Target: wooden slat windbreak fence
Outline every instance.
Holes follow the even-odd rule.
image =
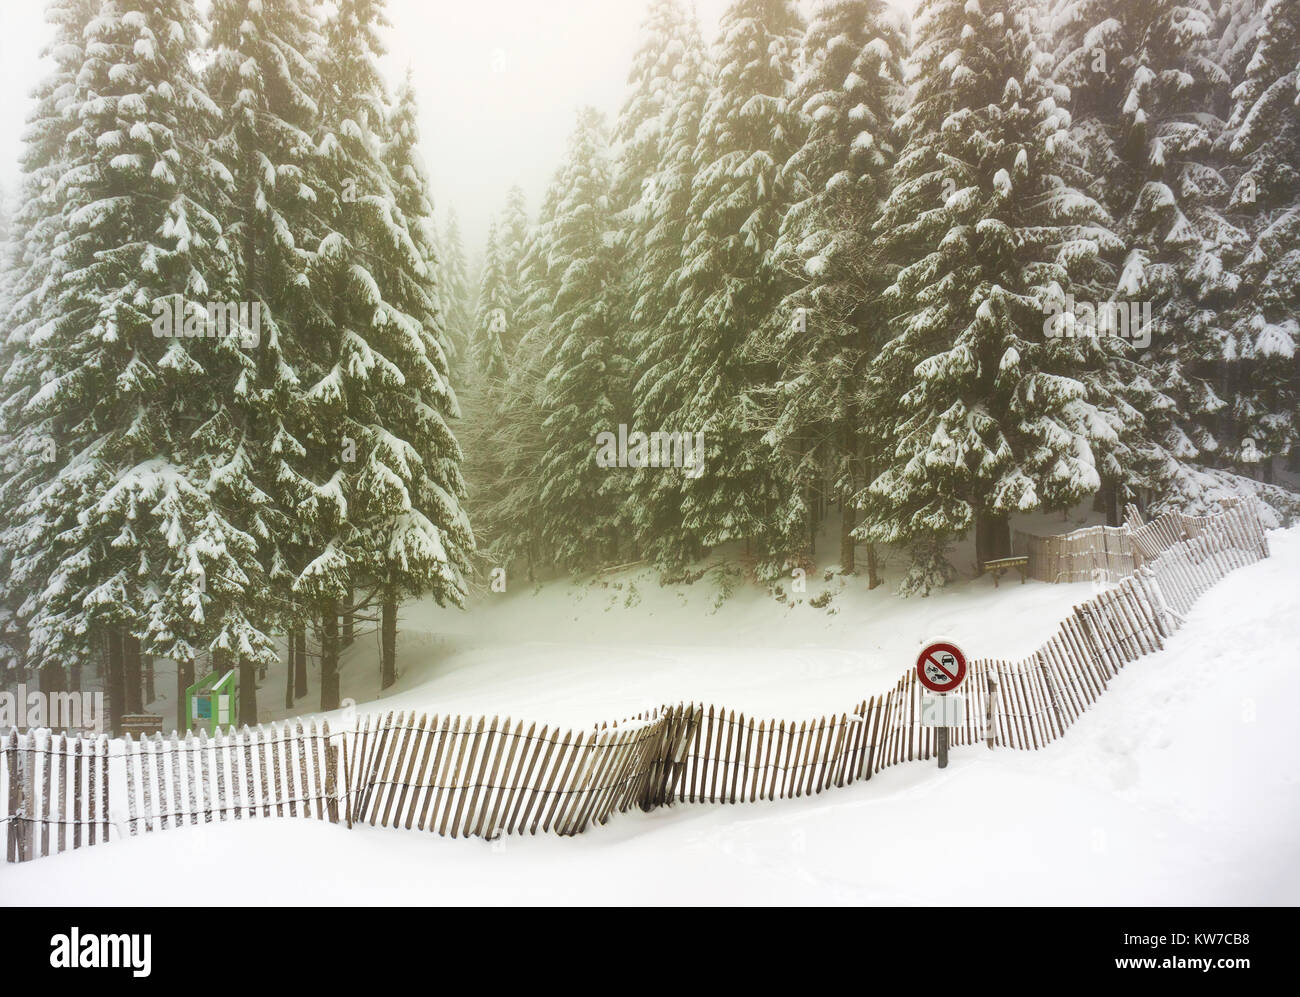
[[[348,819],[463,836],[548,831],[572,835],[636,804],[647,810],[667,802],[734,803],[803,796],[868,778],[887,766],[935,756],[934,730],[918,724],[922,688],[909,670],[892,689],[839,714],[808,721],[759,718],[704,704],[668,706],[607,729],[578,733],[492,718],[431,717],[400,714],[366,718],[357,736],[346,778]],[[967,723],[950,737],[950,746],[984,743],[1024,749],[1037,749],[1057,739],[1101,693],[1124,665],[1163,647],[1193,600],[1231,569],[1267,557],[1267,542],[1253,509],[1240,505],[1198,524],[1197,539],[1152,547],[1154,559],[1076,608],[1045,644],[1021,661],[973,660],[966,687]]]
[[[205,822],[284,816],[425,830],[454,837],[547,832],[572,835],[635,806],[647,810],[673,802],[737,803],[804,796],[871,777],[886,767],[935,755],[934,730],[918,724],[922,691],[910,670],[889,690],[835,715],[801,721],[761,718],[701,703],[666,706],[617,723],[577,731],[504,718],[442,716],[402,712],[366,716],[352,729],[332,733],[324,723],[298,721],[208,736],[76,739],[41,731],[0,735],[0,825],[7,826],[7,860],[13,862],[128,835]],[[978,659],[970,662],[965,725],[950,736],[950,744],[1039,749],[1061,736],[1096,699],[1125,664],[1163,647],[1198,597],[1228,572],[1268,556],[1268,544],[1252,504],[1236,504],[1217,517],[1158,520],[1140,527],[1142,564],[1116,584],[1075,607],[1049,640],[1023,660]]]
[[[0,734],[0,826],[6,829],[6,861],[15,862],[107,841],[110,833],[109,798],[109,761],[110,743],[106,735],[92,738],[74,737],[38,730],[23,734],[13,730]]]
[[[573,835],[635,805],[647,810],[666,802],[686,743],[699,721],[691,707],[661,709],[591,731],[571,731],[504,719],[445,717],[400,713],[366,717],[355,737],[346,769],[346,820],[434,831],[442,835],[495,837],[502,833],[549,831]]]
[[[1141,554],[1135,552],[1129,527],[1092,526],[1063,535],[1037,536],[1016,531],[1013,541],[1013,550],[1028,556],[1027,577],[1052,583],[1091,581],[1112,583],[1132,575],[1141,562]]]
[[[0,802],[0,826],[7,826],[6,859],[14,862],[129,835],[192,824],[266,816],[297,816],[338,821],[337,746],[332,744],[328,724],[293,722],[208,735],[109,739],[105,736],[92,739],[65,737],[41,731],[0,735]]]
[[[332,744],[328,723],[293,721],[208,735],[206,731],[183,738],[160,736],[122,739],[125,766],[126,830],[130,835],[182,825],[275,816],[302,817],[338,822],[336,747]]]

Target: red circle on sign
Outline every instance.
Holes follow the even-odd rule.
[[[963,653],[956,645],[945,642],[936,642],[923,648],[917,660],[916,670],[918,679],[924,686],[932,691],[940,693],[956,691],[966,676],[967,663]]]

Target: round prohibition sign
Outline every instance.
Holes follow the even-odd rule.
[[[917,660],[916,670],[918,679],[927,688],[936,693],[954,692],[961,684],[967,673],[967,663],[964,653],[954,644],[947,642],[934,642],[923,648]]]

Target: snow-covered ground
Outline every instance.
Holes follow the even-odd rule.
[[[181,903],[186,881],[228,883],[212,899],[233,904],[511,903],[1300,904],[1300,740],[1294,736],[1294,704],[1300,701],[1300,528],[1271,533],[1272,559],[1234,573],[1206,595],[1165,651],[1132,663],[1063,740],[1039,752],[957,749],[947,770],[916,762],[814,798],[734,806],[679,805],[649,814],[629,813],[576,839],[517,838],[489,843],[379,828],[354,830],[307,821],[253,820],[164,832],[0,869],[0,902],[14,904]],[[485,642],[470,646],[448,637],[423,668],[410,666],[390,705],[504,712],[583,723],[669,698],[704,697],[788,715],[841,708],[895,680],[921,630],[939,627],[971,645],[971,653],[1010,656],[1050,631],[1061,609],[1085,593],[1062,587],[1012,584],[995,592],[981,581],[928,600],[900,600],[853,593],[829,624],[797,623],[801,613],[746,594],[723,604],[716,627],[683,634],[674,630],[688,614],[664,612],[659,625],[611,609],[606,631],[599,614],[576,611],[582,644],[544,592],[536,614],[503,602],[496,634],[504,660]],[[615,599],[599,586],[584,598]]]
[[[358,623],[358,641],[342,657],[341,692],[361,709],[500,714],[578,726],[624,717],[667,702],[701,701],[772,716],[809,717],[847,710],[867,696],[888,688],[912,665],[921,643],[938,634],[954,637],[974,657],[1020,658],[1044,641],[1071,607],[1092,595],[1091,584],[1052,585],[1005,576],[996,590],[991,577],[973,578],[973,545],[959,545],[951,557],[964,579],[926,598],[902,599],[896,593],[906,556],[885,556],[883,585],[868,592],[865,575],[838,575],[837,523],[831,522],[818,543],[822,554],[802,593],[784,583],[784,602],[735,574],[713,569],[693,584],[661,585],[657,569],[640,568],[532,585],[511,575],[504,594],[480,590],[465,611],[416,602],[402,607],[398,645],[398,683],[388,690],[379,690],[379,642],[372,623]],[[307,695],[285,710],[283,667],[271,669],[258,692],[261,721],[314,712],[319,701],[317,662],[312,657]],[[1016,526],[1030,533],[1057,534],[1097,520],[1082,507],[1064,520],[1059,514],[1024,517]],[[161,662],[153,710],[171,723],[175,715],[174,672]]]

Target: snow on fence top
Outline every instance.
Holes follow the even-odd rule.
[[[1124,527],[1090,526],[1062,535],[1038,536],[1015,531],[1012,549],[1028,556],[1027,576],[1050,583],[1093,581],[1114,583],[1134,574],[1144,561],[1155,558],[1179,542],[1194,539],[1217,523],[1226,522],[1223,516],[1193,516],[1178,512],[1167,512],[1145,524],[1135,508],[1129,506]],[[1225,513],[1246,508],[1254,529],[1263,535],[1255,500],[1243,507],[1240,499],[1222,500]]]
[[[894,687],[839,714],[808,721],[779,721],[700,704],[665,706],[613,724],[578,732],[519,720],[403,713],[365,716],[353,730],[333,731],[313,719],[200,736],[80,739],[38,731],[0,735],[0,827],[6,828],[6,859],[13,862],[126,836],[203,822],[287,816],[427,830],[454,837],[549,832],[573,835],[635,806],[647,810],[675,802],[735,803],[806,795],[867,779],[889,765],[932,757],[934,729],[917,724],[921,690],[911,670]],[[1080,604],[1045,644],[1021,661],[972,660],[965,725],[953,731],[952,744],[1038,749],[1064,734],[1125,664],[1163,647],[1197,598],[1229,571],[1269,556],[1267,541],[1253,503],[1240,503],[1213,517],[1164,516],[1133,531],[1128,568],[1110,530],[1080,531],[1116,559],[1102,566],[1121,575],[1117,584]],[[1059,575],[1077,570],[1050,559],[1076,553],[1066,544],[1044,564]]]

